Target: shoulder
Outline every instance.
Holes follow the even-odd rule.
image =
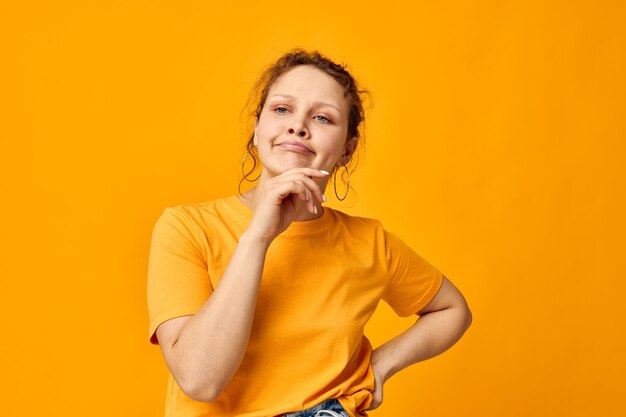
[[[369,246],[383,247],[385,243],[385,230],[381,222],[377,219],[368,217],[352,215],[346,213],[342,211],[330,208],[330,218],[332,223],[332,227],[335,232],[350,238],[349,240],[357,240],[367,242]]]
[[[198,203],[188,203],[171,206],[165,208],[164,211],[172,215],[186,216],[190,218],[195,218],[203,214],[217,211],[220,207],[225,205],[228,201],[230,197],[221,198]]]
[[[154,225],[153,235],[168,237],[177,236],[186,237],[192,240],[203,241],[205,240],[207,225],[213,222],[212,218],[218,217],[219,207],[227,198],[219,199],[198,203],[189,203],[176,205],[165,207]]]
[[[372,230],[383,229],[382,223],[378,219],[367,217],[351,215],[339,210],[329,207],[325,207],[325,210],[330,210],[330,216],[334,221],[344,225],[361,228],[368,230]]]
[[[379,219],[368,217],[351,215],[336,209],[324,207],[330,210],[332,220],[338,226],[343,226],[350,234],[361,237],[366,236],[374,240],[372,242],[378,245],[382,245],[386,250],[398,248],[403,249],[408,249],[407,243],[396,234],[387,229]]]
[[[235,211],[233,201],[236,197],[230,196],[198,203],[190,203],[182,204],[166,207],[161,214],[159,221],[173,221],[184,224],[201,226],[206,223],[207,218],[218,217],[222,217],[228,213]]]
[[[239,200],[238,196],[234,195],[227,197],[221,198],[200,203],[182,204],[165,208],[156,226],[160,224],[166,229],[176,234],[183,235],[194,241],[205,253],[209,253],[211,247],[217,247],[226,242],[232,243],[233,239],[237,240],[247,227],[252,217],[252,211]]]

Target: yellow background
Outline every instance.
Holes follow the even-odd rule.
[[[625,381],[624,298],[626,47],[626,7],[622,1],[332,2],[168,2],[128,1],[1,2],[0,19],[1,328],[2,416],[162,416],[167,372],[158,347],[149,345],[145,280],[151,228],[165,206],[204,201],[236,192],[247,125],[242,113],[250,88],[262,68],[291,47],[315,48],[346,64],[375,98],[367,119],[367,147],[352,181],[356,190],[347,201],[330,205],[355,214],[378,218],[448,276],[468,299],[475,322],[460,342],[440,356],[405,369],[386,382],[384,404],[371,416],[623,416]],[[399,319],[382,303],[366,330],[375,347],[408,327],[415,319]]]

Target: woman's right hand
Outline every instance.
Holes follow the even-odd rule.
[[[328,172],[310,168],[293,168],[275,177],[266,180],[263,185],[258,187],[255,193],[255,202],[253,220],[248,228],[247,233],[268,243],[285,230],[295,219],[298,200],[305,202],[308,212],[316,213],[316,206],[324,201],[320,187],[314,179],[329,176]]]

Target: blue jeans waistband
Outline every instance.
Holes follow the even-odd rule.
[[[282,414],[278,417],[316,417],[317,414],[320,417],[329,417],[333,416],[333,413],[342,417],[350,417],[347,413],[336,398],[332,398],[321,403],[315,406],[305,410],[293,412]],[[322,411],[331,411],[328,413],[319,413]]]

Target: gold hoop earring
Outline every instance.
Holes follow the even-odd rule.
[[[257,177],[253,179],[249,179],[248,176],[250,174],[256,169],[257,163],[256,158],[252,155],[253,161],[253,166],[251,170],[246,174],[244,168],[247,157],[250,153],[250,150],[247,150],[242,161],[241,169],[244,180],[245,180],[249,182],[253,182],[259,179],[261,174],[259,173]]]
[[[343,201],[346,198],[349,191],[350,185],[350,174],[348,169],[346,165],[344,165],[346,164],[342,165],[346,171],[347,177],[347,186],[346,191],[343,197],[341,199],[337,193],[336,180],[338,173],[336,171],[334,177],[333,183],[334,181],[334,191],[336,196],[339,201]]]

